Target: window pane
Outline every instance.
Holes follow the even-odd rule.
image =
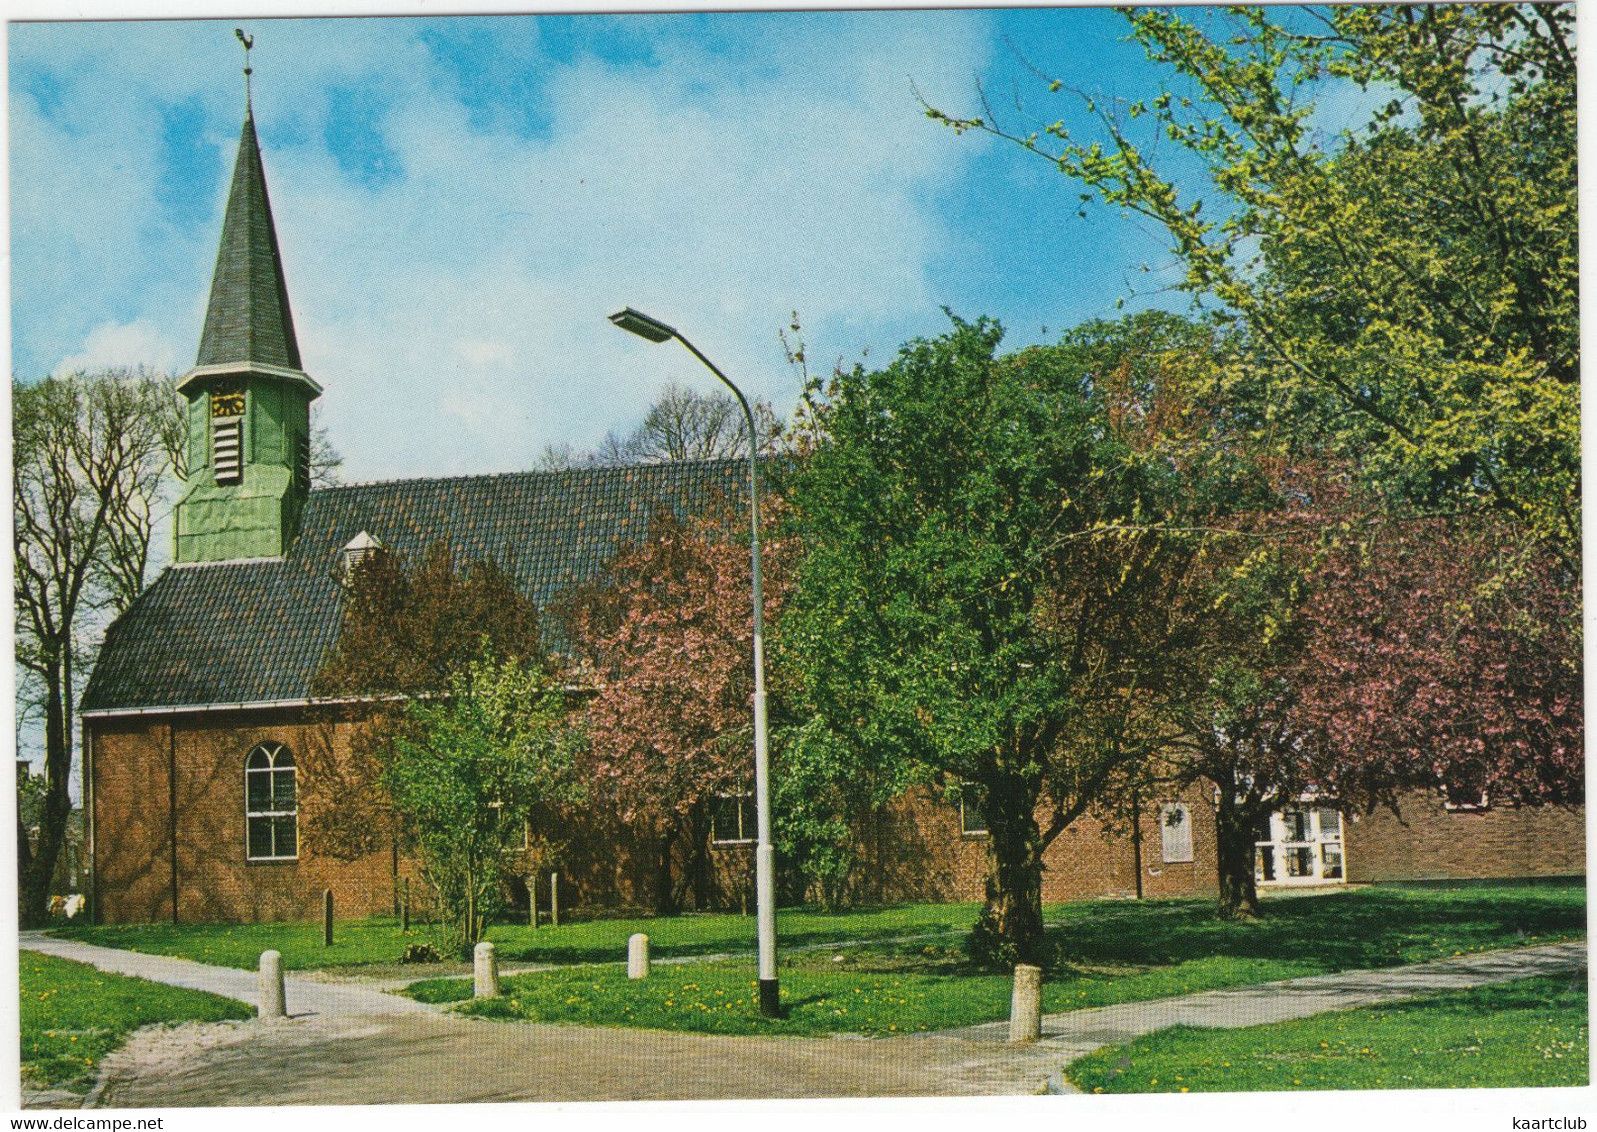
[[[718,796],[712,802],[712,841],[730,841],[738,839],[737,820],[738,822],[737,801],[736,797]]]
[[[263,747],[257,747],[249,753],[246,764],[246,769],[267,769],[271,764],[271,760]]]
[[[742,839],[751,840],[757,838],[758,824],[754,795],[744,795],[741,799],[741,804],[739,808],[740,824],[740,835]]]
[[[981,803],[973,789],[962,799],[961,814],[961,833],[987,833],[989,828]]]
[[[293,768],[295,764],[293,756],[286,747],[278,746],[275,753],[274,765],[279,769],[288,768]]]
[[[295,773],[291,770],[286,772],[279,771],[272,774],[272,809],[282,811],[293,811],[296,807]]]
[[[272,834],[271,819],[251,818],[247,820],[248,838],[248,856],[252,858],[268,857],[272,855]]]
[[[1192,845],[1190,811],[1184,803],[1162,804],[1159,809],[1163,861],[1167,863],[1183,863],[1192,861]]]
[[[1321,837],[1330,840],[1338,840],[1341,836],[1341,825],[1339,812],[1335,809],[1321,808],[1319,814]]]
[[[297,823],[293,817],[273,819],[276,829],[275,851],[274,856],[289,857],[297,856]]]
[[[1340,847],[1332,844],[1322,844],[1322,877],[1328,879],[1340,879],[1342,875],[1342,856]]]
[[[1287,810],[1283,815],[1287,841],[1305,841],[1309,839],[1309,816],[1306,812],[1299,810]]]
[[[258,812],[269,808],[271,797],[271,776],[269,772],[252,771],[246,774],[247,798],[247,811]]]
[[[1273,845],[1257,846],[1256,869],[1256,880],[1268,882],[1276,880],[1275,849]]]

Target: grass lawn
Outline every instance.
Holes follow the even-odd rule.
[[[408,944],[430,939],[427,926],[414,922],[408,936],[390,916],[336,922],[334,946],[323,946],[321,922],[242,925],[130,925],[76,926],[57,929],[50,934],[90,943],[244,969],[256,969],[262,950],[279,949],[287,969],[334,969],[394,964]],[[522,924],[496,924],[488,931],[502,963],[590,963],[624,960],[628,937],[635,932],[649,933],[655,957],[709,955],[753,950],[755,943],[755,917],[730,914],[689,914],[670,917],[588,920],[535,928]],[[942,934],[954,939],[971,927],[980,906],[968,903],[911,905],[835,913],[798,909],[779,911],[778,936],[785,948],[847,940]],[[409,968],[409,973],[425,973],[426,968]]]
[[[928,946],[923,953],[885,947],[848,948],[841,964],[828,953],[788,957],[780,967],[784,1019],[768,1021],[756,1013],[757,987],[749,960],[657,965],[648,980],[629,981],[620,965],[586,965],[503,978],[500,1000],[472,1001],[470,980],[440,977],[411,985],[406,992],[426,1003],[461,1002],[460,1011],[485,1017],[735,1034],[779,1034],[806,1036],[843,1032],[880,1036],[956,1027],[1008,1017],[1011,979],[972,969],[959,949]],[[1044,1010],[1055,1011],[1173,995],[1318,971],[1309,964],[1218,957],[1194,960],[1164,968],[1109,967],[1058,971],[1044,986]]]
[[[1585,894],[1580,886],[1503,885],[1413,889],[1383,888],[1353,889],[1326,896],[1266,899],[1264,917],[1253,923],[1219,923],[1209,900],[1083,901],[1044,909],[1062,966],[1161,968],[1216,957],[1262,968],[1281,963],[1282,978],[1309,972],[1387,966],[1478,950],[1581,937],[1585,926]],[[288,969],[334,969],[393,964],[409,943],[429,938],[424,924],[405,935],[391,917],[338,922],[333,947],[323,947],[319,922],[240,925],[126,925],[65,927],[51,934],[103,945],[253,970],[263,950],[278,949]],[[754,916],[708,914],[566,923],[557,928],[499,924],[488,933],[503,963],[595,963],[623,961],[629,934],[647,932],[656,958],[753,951],[755,934]],[[778,913],[778,946],[788,949],[855,939],[872,940],[945,933],[945,939],[911,941],[890,950],[893,964],[920,954],[926,944],[957,946],[976,917],[977,904],[911,905],[835,913],[789,908]],[[941,947],[926,959],[941,972],[948,966]]]
[[[1411,890],[1366,888],[1323,897],[1273,900],[1256,923],[1220,923],[1203,901],[1086,902],[1051,908],[1049,936],[1058,956],[1045,975],[1044,1009],[1051,1012],[1161,997],[1346,969],[1389,966],[1495,947],[1528,945],[1584,935],[1584,891],[1577,887],[1498,886]],[[657,966],[649,980],[630,983],[616,964],[520,975],[506,980],[501,1001],[472,1003],[467,981],[441,978],[416,984],[409,992],[426,1002],[462,1001],[461,1010],[491,1017],[726,1033],[814,1034],[848,1032],[877,1035],[946,1028],[1005,1018],[1009,1008],[1009,980],[973,968],[957,940],[884,943],[785,955],[782,976],[787,1018],[762,1020],[752,1008],[753,983],[748,960]]]
[[[100,1059],[120,1045],[131,1031],[148,1024],[251,1018],[253,1008],[228,998],[99,971],[88,965],[24,950],[19,953],[20,989],[21,1062],[24,1075],[31,1084],[81,1090],[93,1082]]]
[[[1072,1064],[1066,1072],[1073,1083],[1089,1092],[1177,1092],[1479,1087],[1585,1086],[1588,1082],[1589,1034],[1585,982],[1580,977],[1531,979],[1379,1007],[1361,1008],[1294,1021],[1233,1030],[1174,1027],[1125,1045],[1102,1050]]]

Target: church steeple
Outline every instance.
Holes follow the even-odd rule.
[[[196,367],[202,369],[259,363],[300,372],[301,363],[252,111],[246,111]]]
[[[175,559],[179,564],[280,556],[293,540],[309,489],[309,404],[322,390],[302,369],[249,95],[196,365],[179,381],[178,390],[188,398],[189,481],[175,518]],[[238,33],[246,49],[246,82],[250,39]]]

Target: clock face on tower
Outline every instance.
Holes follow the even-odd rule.
[[[211,416],[216,417],[237,417],[244,415],[246,402],[244,390],[236,389],[217,389],[211,393]]]

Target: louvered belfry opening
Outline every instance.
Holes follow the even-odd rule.
[[[216,484],[238,484],[242,478],[242,418],[213,419],[213,464]]]

